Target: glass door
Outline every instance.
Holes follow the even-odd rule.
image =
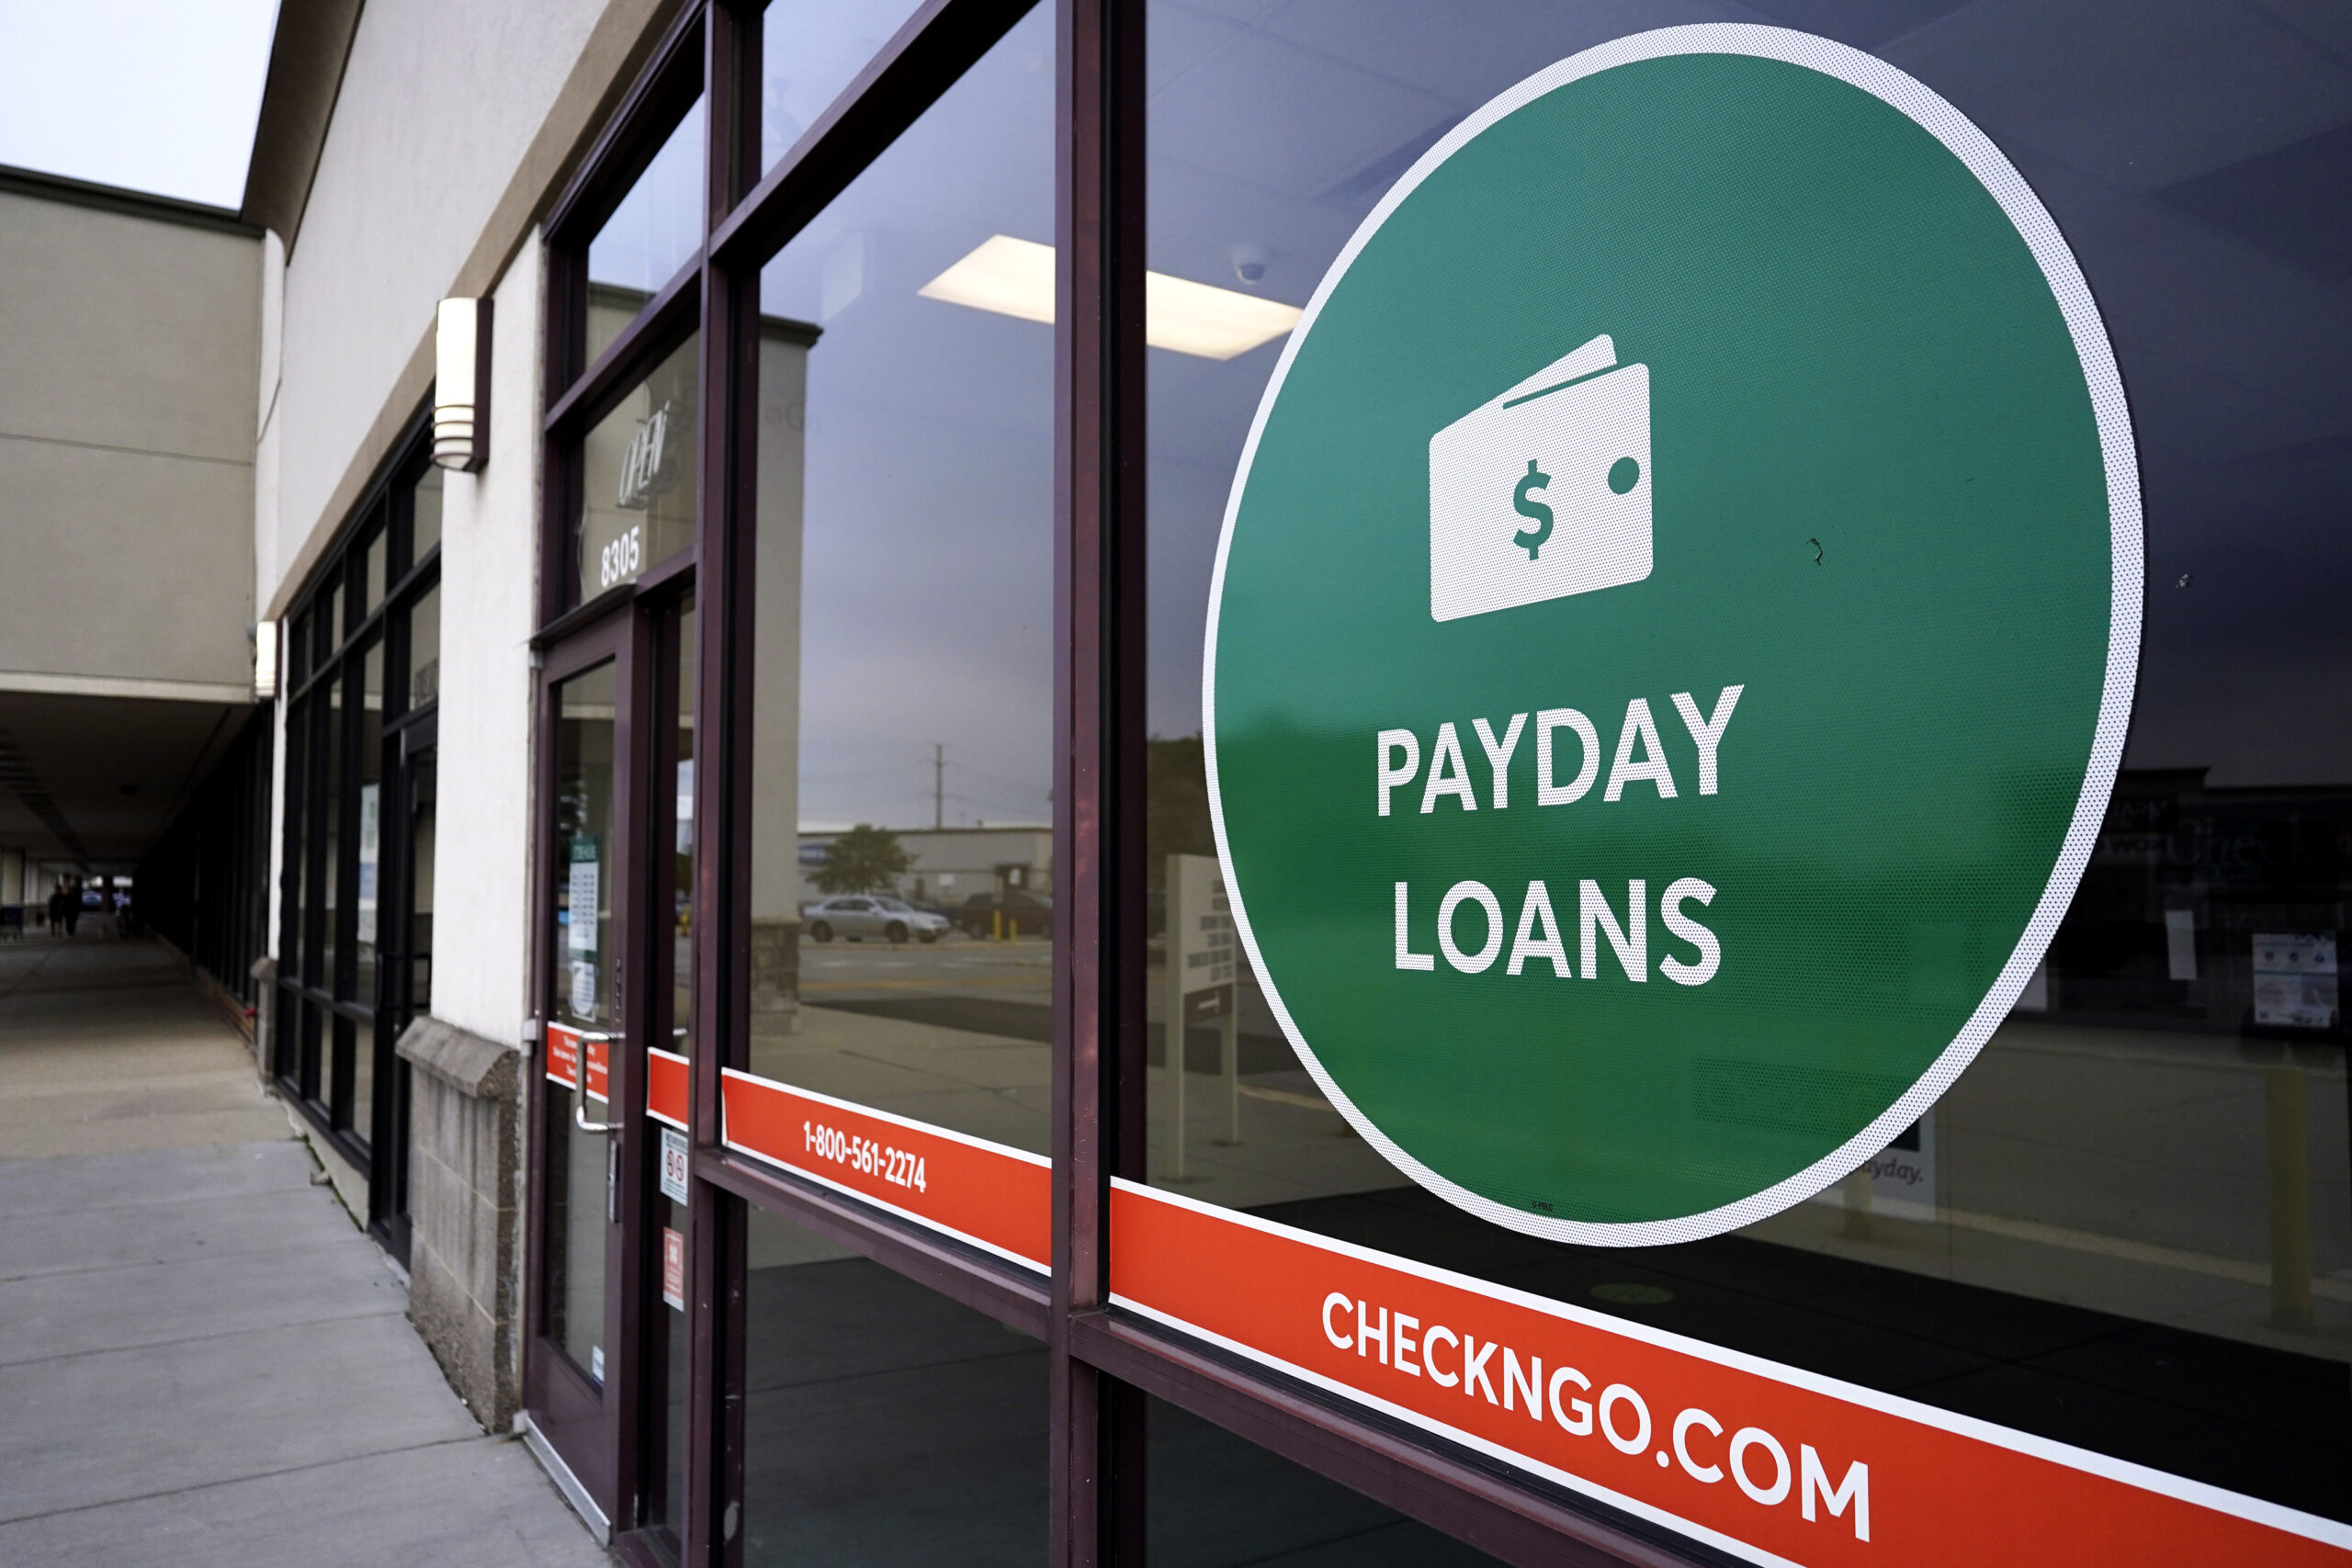
[[[642,1100],[628,1046],[643,1037],[630,1012],[646,989],[631,961],[632,909],[645,880],[643,855],[630,852],[632,812],[642,807],[631,741],[644,728],[632,724],[634,610],[624,610],[549,652],[542,686],[543,750],[537,958],[541,1021],[538,1072],[535,1074],[532,1277],[536,1286],[526,1368],[525,1404],[541,1437],[607,1522],[617,1514],[625,1411],[633,1404],[629,1359],[623,1356],[633,1213],[628,1172],[639,1164],[622,1107]]]
[[[549,656],[544,687],[548,765],[542,817],[541,1032],[534,1185],[537,1284],[525,1402],[540,1434],[614,1531],[649,1530],[674,1552],[684,1511],[687,1200],[685,1140],[694,986],[695,610],[690,593],[639,601]]]

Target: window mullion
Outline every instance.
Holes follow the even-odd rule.
[[[695,871],[695,1063],[690,1080],[689,1136],[699,1146],[717,1144],[720,1123],[718,1065],[733,1058],[749,988],[748,931],[752,715],[749,676],[756,580],[749,556],[756,536],[758,269],[720,270],[707,242],[701,249],[699,302],[703,416],[698,426],[697,611],[697,736]],[[689,1366],[681,1562],[721,1565],[741,1553],[735,1535],[742,1482],[745,1202],[740,1198],[697,1181],[688,1226]],[[756,163],[761,17],[754,6],[713,0],[705,18],[705,231],[721,221],[742,182],[747,143]]]
[[[1055,864],[1057,868],[1054,1033],[1054,1266],[1050,1345],[1051,1561],[1060,1568],[1134,1558],[1141,1542],[1141,1428],[1138,1399],[1072,1353],[1072,1320],[1108,1306],[1108,1175],[1141,1161],[1144,926],[1142,693],[1143,0],[1058,0],[1057,126]]]

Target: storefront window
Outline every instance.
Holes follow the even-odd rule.
[[[1053,876],[1050,771],[1053,675],[1051,354],[1051,27],[1043,11],[1022,23],[765,267],[762,279],[752,868],[752,1008],[748,1068],[756,1075],[1038,1155],[1049,1152]],[[1012,274],[991,272],[989,257],[1015,254]]]
[[[290,622],[292,629],[286,638],[285,665],[285,680],[288,689],[298,688],[307,677],[311,657],[312,626],[311,616],[306,614],[294,616]]]
[[[592,364],[620,331],[700,247],[706,197],[701,176],[705,139],[704,107],[699,99],[673,131],[588,248],[589,300],[586,364]]]
[[[1146,1486],[1147,1560],[1157,1568],[1236,1568],[1262,1563],[1314,1563],[1318,1568],[1469,1568],[1497,1561],[1323,1477],[1272,1455],[1225,1430],[1160,1400],[1148,1400],[1146,1411],[1148,1475]]]
[[[423,429],[413,433],[319,569],[313,592],[292,611],[284,778],[285,912],[278,945],[279,1028],[272,1069],[323,1137],[368,1177],[368,1223],[396,1257],[405,1255],[406,1069],[392,1057],[392,1042],[429,1000],[435,701],[439,645],[436,548],[440,527],[441,472],[422,460]],[[347,621],[335,622],[336,600],[345,601]]]
[[[360,660],[361,680],[358,724],[355,839],[354,933],[354,981],[349,1000],[370,1009],[379,1002],[379,964],[384,832],[383,807],[384,645],[379,637],[369,644]],[[369,1029],[354,1055],[350,1118],[354,1136],[363,1141],[369,1137],[375,1078],[374,1032]]]
[[[601,1391],[535,1369],[529,1400],[628,1399],[548,1438],[616,1523],[714,1559],[1035,1562],[1051,1521],[1107,1497],[1105,1529],[1166,1563],[1481,1562],[1549,1529],[1609,1550],[1799,1560],[1974,1540],[1999,1497],[2070,1561],[2175,1522],[2335,1540],[2352,1341],[2352,1143],[2336,969],[2352,831],[2340,621],[2346,319],[2323,221],[2344,167],[2342,62],[2263,8],[2112,28],[1969,6],[1555,5],[1468,28],[1445,7],[1147,3],[1143,320],[1071,334],[1057,410],[1055,315],[1126,258],[1117,149],[1091,188],[1055,188],[1125,132],[1119,30],[1058,40],[1043,6],[984,46],[985,8],[944,7],[893,94],[961,75],[894,138],[900,102],[808,140],[918,7],[774,0],[758,23],[761,85],[609,150],[630,191],[603,226],[554,220],[553,276],[587,278],[586,347],[628,367],[556,428],[557,583],[542,680],[556,793],[543,807],[535,1324]],[[728,228],[701,280],[750,375],[707,378],[684,313],[644,313],[706,242],[706,219]],[[707,214],[706,142],[746,148],[808,160],[751,211]],[[1125,747],[1144,739],[1145,874],[1072,931],[1083,875],[1132,863]],[[672,31],[650,79],[674,106],[697,59],[729,73],[744,17]],[[1166,1393],[1071,1438],[1067,1495],[1048,1496],[1048,1438],[1114,1377]],[[1129,705],[1130,475],[1145,497],[1143,728]],[[1131,893],[1148,908],[1143,1042],[1128,1033]],[[1144,442],[1131,446],[1128,328],[1141,333]],[[1050,1350],[998,1321],[1069,1310]],[[640,1106],[599,1098],[607,1046]],[[439,606],[391,585],[414,633]]]
[[[289,811],[286,818],[283,880],[283,911],[279,921],[277,955],[280,975],[289,979],[300,976],[305,951],[305,913],[309,905],[302,859],[308,836],[298,810]],[[311,762],[305,738],[308,705],[289,703],[286,715],[282,786],[288,803],[308,797],[301,786]]]
[[[322,820],[314,874],[319,879],[318,945],[314,981],[331,998],[340,995],[342,939],[342,843],[348,828],[342,797],[349,771],[345,762],[347,741],[345,724],[345,673],[339,667],[323,681],[312,699],[317,710],[320,797],[317,808]],[[333,1103],[327,1084],[322,1079],[318,1091],[322,1103]]]
[[[1976,7],[1898,36],[1872,21],[1850,39],[1946,96],[2016,163],[2078,258],[2121,366],[2147,517],[2146,625],[2121,771],[2076,894],[2011,1015],[1919,1122],[1846,1180],[1734,1233],[1677,1246],[1564,1246],[1495,1225],[1416,1186],[1333,1104],[1278,1021],[1279,997],[1244,958],[1233,990],[1203,1005],[1154,974],[1149,1179],[1168,1191],[2337,1518],[2348,1518],[2338,1450],[2352,1351],[2352,1172],[2335,952],[2350,874],[2352,732],[2339,679],[2352,560],[2330,522],[2352,497],[2352,467],[2324,408],[2341,406],[2352,333],[2302,214],[2343,165],[2341,87],[2323,108],[2283,112],[2276,83],[2341,79],[2315,44],[2251,15],[2141,20],[2124,51],[2113,33]],[[1151,875],[1156,908],[1225,913],[1213,858],[1188,892],[1169,857],[1217,855],[1203,746],[1202,655],[1229,492],[1295,316],[1383,197],[1452,127],[1537,67],[1611,38],[1689,18],[1687,7],[1562,6],[1492,31],[1368,29],[1351,6],[1295,5],[1250,21],[1169,0],[1151,6],[1150,255],[1153,273],[1194,287],[1220,320],[1274,328],[1235,354],[1186,346],[1172,319],[1149,321]],[[1833,1089],[1735,1077],[1691,1087],[1690,1162],[1845,1113]],[[1936,983],[1937,952],[1906,953],[1870,1010],[1889,1021]],[[1982,615],[2037,614],[2039,584],[2020,578],[1982,602]],[[1484,807],[1487,776],[1466,694],[1458,729]],[[1471,1008],[1431,1050],[1476,1053],[1482,1021]],[[2176,107],[2160,126],[2117,107],[2160,96]],[[1799,27],[1824,26],[1818,6],[1764,6]],[[1510,788],[1535,789],[1532,743]],[[1572,878],[1564,964],[1577,963]]]
[[[762,170],[772,167],[831,105],[920,6],[913,0],[857,0],[852,4],[825,3],[821,0],[771,0],[764,9],[763,26]]]
[[[322,664],[333,657],[341,641],[341,626],[336,615],[337,597],[334,583],[331,581],[322,588],[315,604],[313,662]]]
[[[362,582],[364,597],[360,604],[361,612],[370,611],[381,602],[386,584],[390,530],[379,527],[365,546]]]
[[[440,604],[437,584],[417,599],[409,615],[408,659],[409,670],[405,683],[407,705],[412,709],[436,701],[439,687]]]
[[[438,545],[441,540],[444,486],[442,469],[429,467],[414,486],[413,493],[410,560],[412,564],[423,561]]]
[[[582,511],[577,532],[580,593],[584,600],[634,579],[694,544],[697,497],[696,434],[700,408],[698,337],[689,337],[591,430],[582,446]]]
[[[755,1210],[749,1217],[743,1385],[743,1561],[747,1568],[820,1561],[912,1566],[940,1562],[944,1542],[957,1563],[1024,1566],[1046,1560],[1047,1368],[1044,1345],[778,1216]]]
[[[409,787],[411,884],[408,1011],[413,1016],[429,1012],[432,1005],[432,969],[437,806],[437,756],[429,749],[413,762]]]

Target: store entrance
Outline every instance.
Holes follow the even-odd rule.
[[[524,1402],[538,1438],[576,1486],[576,1496],[616,1531],[658,1528],[674,1538],[679,1404],[685,1382],[676,1362],[684,1304],[673,1277],[685,1243],[686,1206],[662,1181],[663,1139],[679,1140],[691,1025],[692,610],[690,598],[629,604],[549,649],[542,677],[537,964],[541,1044],[535,1076],[529,1324]]]

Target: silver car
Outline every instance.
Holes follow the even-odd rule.
[[[854,941],[877,936],[896,944],[913,939],[929,944],[951,928],[948,920],[941,916],[915,909],[901,899],[885,895],[838,895],[808,907],[803,912],[808,934],[818,942],[831,942],[836,935]]]

